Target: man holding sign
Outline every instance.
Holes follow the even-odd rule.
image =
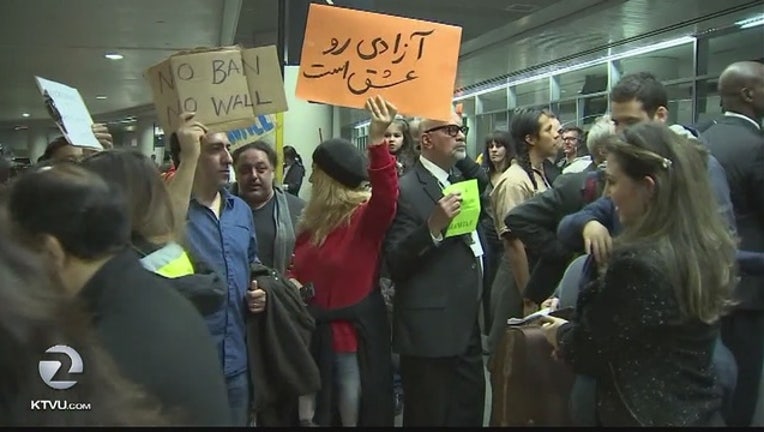
[[[400,192],[396,217],[387,235],[385,253],[391,277],[396,285],[394,316],[394,350],[401,355],[401,369],[406,402],[403,426],[449,426],[482,427],[485,392],[484,370],[478,317],[483,283],[483,248],[473,212],[477,203],[479,212],[479,196],[488,184],[487,174],[466,154],[465,136],[467,130],[458,114],[453,113],[449,121],[423,120],[420,126],[421,157],[411,170],[400,179]]]

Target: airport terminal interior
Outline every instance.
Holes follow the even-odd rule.
[[[0,426],[469,427],[552,426],[764,426],[764,0],[0,0],[0,366]]]

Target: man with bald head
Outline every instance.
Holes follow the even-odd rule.
[[[447,426],[482,427],[485,393],[484,371],[478,314],[483,284],[483,240],[477,230],[469,234],[445,238],[446,229],[461,207],[461,196],[449,194],[444,196],[443,189],[452,183],[476,178],[481,195],[488,184],[487,174],[467,154],[465,139],[468,128],[462,125],[462,117],[454,112],[449,121],[422,120],[419,126],[421,156],[414,166],[400,180],[397,214],[386,238],[385,253],[390,275],[396,287],[393,315],[393,350],[399,353],[405,401],[403,426]]]
[[[711,151],[726,171],[740,242],[739,250],[764,253],[764,136],[761,129],[761,121],[764,116],[764,64],[753,62],[736,62],[727,67],[719,78],[719,88],[724,116],[702,134]],[[749,426],[756,403],[764,353],[764,277],[742,273],[740,282],[735,291],[735,298],[738,302],[733,312],[722,319],[722,340],[733,353],[738,364],[738,380],[730,411],[725,415],[728,426]]]
[[[252,396],[250,388],[248,355],[245,338],[245,322],[247,314],[263,312],[265,305],[265,292],[257,287],[250,277],[250,265],[259,261],[252,213],[248,204],[228,191],[225,186],[229,183],[232,159],[229,149],[230,143],[225,133],[209,133],[204,125],[194,120],[194,114],[184,112],[181,116],[181,125],[176,133],[171,134],[170,151],[177,170],[168,186],[173,196],[175,209],[179,207],[178,200],[186,200],[179,213],[186,215],[186,243],[192,256],[208,265],[227,282],[228,295],[218,311],[205,317],[209,329],[217,346],[226,381],[233,426],[244,426],[248,425]]]

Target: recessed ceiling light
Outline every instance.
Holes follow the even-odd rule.
[[[103,100],[107,99],[107,96],[103,95],[97,95],[96,98],[98,100]]]
[[[124,56],[120,54],[114,53],[107,53],[106,55],[105,53],[105,58],[112,60],[120,60],[124,58]]]
[[[28,113],[22,113],[22,117],[26,118],[30,117],[30,114]]]

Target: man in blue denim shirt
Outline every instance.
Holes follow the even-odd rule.
[[[218,311],[206,317],[208,327],[218,348],[226,379],[233,424],[237,426],[246,426],[252,398],[250,389],[248,361],[245,334],[245,317],[248,312],[258,313],[265,309],[265,292],[258,289],[255,283],[250,280],[250,265],[258,260],[256,254],[257,246],[251,209],[243,200],[230,194],[225,188],[230,176],[232,159],[228,150],[230,143],[225,133],[208,133],[203,125],[193,121],[193,116],[189,114],[176,134],[171,137],[171,151],[177,167],[176,180],[193,171],[193,179],[190,202],[188,206],[186,228],[186,240],[192,254],[210,266],[227,281],[228,289],[227,299]]]

